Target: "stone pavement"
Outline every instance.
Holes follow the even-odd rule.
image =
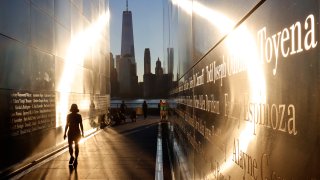
[[[139,179],[155,179],[155,168],[157,144],[157,138],[159,118],[157,115],[153,117],[148,117],[146,120],[140,119],[133,123],[127,123],[117,126],[106,128],[79,145],[80,149],[77,168],[69,168],[68,162],[69,160],[69,155],[68,151],[64,152],[63,154],[21,177],[21,179],[56,179],[60,180],[67,179]]]

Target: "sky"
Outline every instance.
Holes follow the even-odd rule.
[[[163,59],[163,14],[163,0],[128,0],[128,8],[132,13],[134,41],[135,51],[135,57],[137,65],[137,73],[139,82],[143,82],[144,60],[144,48],[150,48],[151,60],[151,70],[153,74],[154,72],[156,61],[159,57],[161,62]],[[110,16],[110,49],[114,57],[121,53],[121,44],[122,22],[122,14],[126,7],[126,0],[109,0]]]

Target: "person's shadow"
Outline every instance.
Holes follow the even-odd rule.
[[[69,178],[69,179],[73,179],[78,180],[77,167],[77,163],[73,165],[69,165],[69,175],[70,173]]]

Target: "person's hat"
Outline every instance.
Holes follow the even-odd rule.
[[[79,110],[77,104],[72,104],[70,110],[70,112],[79,112]]]

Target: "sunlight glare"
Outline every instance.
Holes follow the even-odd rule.
[[[75,103],[73,102],[69,102],[69,97],[72,90],[72,84],[76,79],[82,83],[83,78],[79,77],[75,77],[76,73],[76,69],[84,65],[84,60],[91,48],[102,41],[102,37],[104,37],[102,33],[106,30],[110,17],[110,13],[108,10],[106,13],[101,15],[98,19],[87,28],[83,31],[72,37],[69,45],[61,78],[57,89],[60,95],[57,99],[56,108],[56,127],[64,126],[66,122],[66,117],[69,111],[69,107],[70,103]],[[85,108],[84,106],[80,108]],[[80,105],[83,106],[83,104]]]
[[[212,25],[217,28],[221,32],[227,34],[226,43],[227,54],[238,59],[243,67],[243,72],[247,72],[247,77],[249,81],[249,86],[248,91],[249,97],[249,103],[266,103],[266,80],[265,80],[263,64],[259,60],[258,51],[258,47],[255,38],[255,34],[250,32],[246,25],[242,25],[234,29],[237,22],[234,22],[225,15],[207,7],[198,2],[194,1],[193,4],[187,0],[172,0],[172,4],[177,6],[188,13],[191,8],[192,12],[206,20]],[[250,144],[254,138],[253,131],[253,126],[249,124],[245,124],[243,129],[239,130],[239,146],[240,150],[246,152]],[[221,166],[219,171],[222,173],[228,172],[231,167],[234,166],[234,162],[232,160],[233,156],[231,151],[231,154]],[[205,179],[210,179],[215,176],[213,171],[207,175]],[[229,86],[232,87],[232,84]]]

